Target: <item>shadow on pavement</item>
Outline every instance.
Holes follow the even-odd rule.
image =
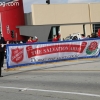
[[[82,64],[82,65],[85,64],[93,63],[100,62],[100,60],[97,60],[89,62],[85,62],[74,64],[70,64],[66,65],[68,64],[63,65],[63,64],[59,66],[57,65],[56,65],[49,67],[45,67],[33,69],[29,70],[21,71],[16,73],[12,73],[7,75],[3,75],[6,76],[14,75],[18,74],[32,71],[42,71],[46,69],[57,68],[66,66],[70,66]],[[52,64],[52,63],[51,62],[51,64]]]

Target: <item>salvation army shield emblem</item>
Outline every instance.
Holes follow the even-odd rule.
[[[18,63],[22,61],[24,58],[24,48],[14,48],[16,49],[11,49],[11,58],[12,62]]]

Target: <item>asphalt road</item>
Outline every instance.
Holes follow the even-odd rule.
[[[62,62],[55,63],[40,65],[36,65],[19,68],[8,70],[4,70],[6,67],[3,69],[3,73],[2,73],[4,77],[2,78],[0,78],[0,100],[100,100],[100,59],[84,59],[86,60],[81,60]]]

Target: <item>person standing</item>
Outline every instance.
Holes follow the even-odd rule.
[[[85,39],[85,37],[86,39],[85,34],[81,34],[81,39]]]
[[[90,38],[90,34],[89,36],[88,34],[86,38]]]
[[[29,37],[26,43],[32,43],[32,37]]]
[[[31,37],[32,39],[32,43],[34,43],[38,41],[38,39],[35,35],[34,39],[33,37]]]
[[[59,30],[58,35],[58,41],[61,41],[61,34]]]
[[[54,35],[52,41],[53,42],[59,41],[58,40],[58,39],[57,35]]]
[[[2,72],[2,69],[4,61],[5,49],[5,45],[6,43],[3,37],[2,36],[1,31],[0,33],[0,77],[4,77],[1,75]]]
[[[25,43],[34,43],[38,41],[38,39],[35,35],[34,39],[33,37],[29,37],[28,41]]]
[[[100,30],[99,28],[97,34],[98,38],[100,38]]]

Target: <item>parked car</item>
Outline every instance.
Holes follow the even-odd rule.
[[[72,40],[73,36],[68,36],[63,40]]]
[[[68,36],[64,39],[65,41],[70,40],[80,40],[82,37],[80,33],[73,33],[69,36]]]

